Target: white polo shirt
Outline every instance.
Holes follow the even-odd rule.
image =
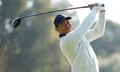
[[[90,42],[98,38],[103,35],[105,27],[105,14],[104,12],[100,13],[99,10],[95,9],[93,9],[85,19],[82,24],[81,24],[74,30],[70,32],[64,36],[60,38],[60,47],[65,56],[69,63],[71,67],[71,71],[74,72],[99,72],[99,69],[97,59],[93,49],[92,48],[89,42]],[[99,11],[99,17],[98,24],[96,24],[96,25],[91,31],[90,29],[91,27],[94,23],[96,16],[96,15]]]

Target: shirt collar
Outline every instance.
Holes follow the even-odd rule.
[[[67,34],[60,34],[59,36],[60,38],[66,35]]]

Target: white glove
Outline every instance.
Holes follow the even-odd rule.
[[[97,4],[101,6],[100,11],[101,12],[105,12],[105,5],[102,3]]]
[[[99,3],[91,9],[93,10],[91,11],[95,11],[98,12],[104,10],[105,10],[104,5],[103,3]]]

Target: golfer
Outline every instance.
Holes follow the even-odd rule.
[[[68,21],[72,18],[71,17],[67,17],[63,15],[57,15],[54,20],[54,23],[56,31],[59,33],[60,41],[60,47],[62,51],[65,56],[71,67],[71,72],[99,72],[99,64],[98,64],[96,56],[92,47],[91,48],[90,42],[91,42],[96,39],[100,37],[104,34],[105,26],[105,10],[104,6],[100,5],[102,4],[98,4],[96,5],[90,5],[91,12],[86,17],[83,21],[76,29],[72,30],[71,25],[72,24]],[[97,16],[97,12],[98,14],[98,20],[99,21],[95,22],[95,19]]]

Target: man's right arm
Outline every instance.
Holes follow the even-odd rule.
[[[66,47],[64,48],[68,47],[68,46],[73,48],[74,47],[80,42],[90,28],[94,23],[96,16],[97,12],[100,10],[100,6],[97,6],[93,7],[92,11],[91,11],[87,17],[86,17],[82,23],[83,24],[81,24],[73,31],[69,33],[64,37],[63,36],[63,41],[61,42],[65,45],[62,45]]]

